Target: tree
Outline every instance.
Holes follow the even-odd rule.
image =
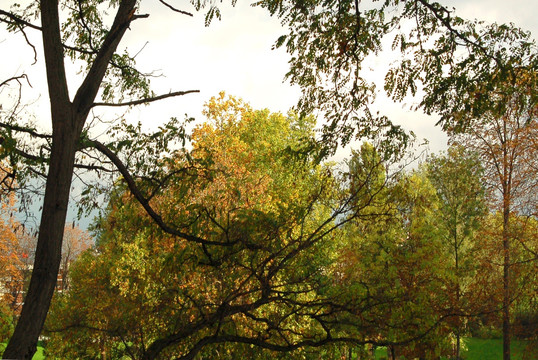
[[[5,350],[4,357],[15,358],[31,358],[36,349],[36,342],[43,325],[55,286],[61,259],[62,239],[76,154],[81,149],[84,127],[90,110],[96,105],[95,100],[102,85],[105,90],[102,98],[110,101],[114,96],[111,84],[104,79],[119,78],[121,85],[113,90],[145,96],[141,102],[146,103],[153,100],[140,73],[131,74],[130,57],[114,54],[125,32],[132,22],[144,16],[135,14],[136,0],[119,2],[112,26],[105,31],[97,1],[91,4],[75,3],[75,8],[69,7],[72,22],[66,23],[66,27],[61,27],[59,16],[59,5],[57,1],[32,2],[23,12],[17,13],[17,7],[12,8],[13,12],[2,10],[2,21],[11,30],[35,29],[41,31],[51,112],[52,135],[41,135],[27,128],[19,128],[25,133],[50,140],[51,144],[47,167],[47,179],[33,272],[24,306],[14,334]],[[80,58],[87,61],[86,78],[71,100],[64,63],[66,51],[73,58]],[[41,18],[41,26],[34,25],[29,22],[34,13]],[[169,94],[163,97],[182,95],[182,92]],[[12,124],[6,128],[12,130],[18,128]],[[73,41],[73,45],[68,49],[66,44]],[[117,66],[109,68],[111,62]],[[3,135],[3,143],[8,138]]]
[[[296,352],[281,357],[309,357],[313,354],[303,347],[323,347],[323,351],[337,351],[337,343],[358,347],[365,344],[406,344],[424,337],[437,325],[425,317],[414,295],[424,282],[419,280],[431,266],[416,266],[426,251],[417,252],[411,262],[403,251],[398,252],[393,268],[397,272],[399,263],[408,265],[401,275],[409,284],[386,294],[384,287],[372,286],[379,298],[341,280],[342,267],[337,260],[346,241],[341,230],[346,223],[362,218],[372,221],[383,214],[372,210],[385,186],[382,166],[372,147],[365,146],[352,167],[361,174],[339,184],[331,167],[317,165],[312,159],[295,153],[313,134],[313,120],[252,110],[233,97],[225,100],[222,96],[209,102],[205,113],[211,121],[193,131],[192,150],[179,152],[164,161],[169,169],[176,171],[168,186],[153,197],[152,203],[164,216],[163,221],[181,224],[193,234],[206,233],[206,241],[220,241],[228,245],[219,247],[178,241],[156,228],[120,182],[109,205],[110,212],[102,224],[98,252],[87,252],[73,267],[71,289],[56,298],[46,327],[51,340],[47,348],[58,358],[126,354],[134,358],[188,358],[219,353],[220,358],[235,358],[239,356],[273,357],[275,351]],[[412,330],[396,334],[387,331],[392,327],[403,328],[412,323]],[[435,243],[416,239],[419,243],[433,247]],[[400,312],[390,308],[403,302]],[[431,227],[420,232],[432,235]],[[377,281],[386,273],[380,269]]]
[[[272,351],[291,351],[306,345],[319,346],[343,339],[331,338],[332,316],[345,310],[330,309],[330,301],[317,293],[323,285],[321,271],[330,260],[330,240],[348,208],[336,198],[330,169],[317,165],[310,157],[298,156],[295,152],[313,136],[314,119],[299,118],[295,115],[270,114],[267,110],[255,111],[234,97],[227,99],[222,94],[208,102],[205,113],[210,121],[195,128],[192,137],[192,151],[184,150],[162,160],[174,175],[166,187],[152,198],[152,205],[167,223],[182,224],[181,230],[203,237],[207,243],[179,241],[157,228],[120,182],[100,234],[98,252],[87,252],[73,267],[71,290],[57,297],[47,324],[51,340],[48,349],[60,358],[125,353],[134,358],[147,359],[176,357],[186,359],[222,351],[230,358],[253,351],[248,344]]]
[[[89,234],[72,223],[65,228],[62,245],[62,259],[60,267],[61,282],[60,286],[60,290],[65,291],[69,285],[69,269],[72,264],[80,254],[88,249],[92,246],[92,239]]]
[[[444,311],[448,308],[449,298],[442,290],[447,280],[449,267],[441,245],[443,230],[437,226],[437,213],[441,210],[434,188],[424,172],[396,173],[380,187],[380,180],[385,177],[379,158],[367,145],[360,149],[367,154],[354,155],[361,160],[351,162],[353,169],[359,163],[365,164],[377,158],[377,170],[370,174],[377,186],[378,197],[361,212],[362,216],[346,225],[347,242],[343,245],[335,267],[335,276],[338,281],[335,287],[341,298],[358,298],[372,308],[361,314],[361,318],[347,321],[356,324],[363,324],[362,337],[366,332],[369,336],[385,339],[389,358],[395,360],[398,356],[432,358],[450,353],[449,330],[447,322],[450,312]]]
[[[538,107],[536,88],[538,79],[537,72],[533,70],[529,71],[523,68],[508,74],[495,73],[496,81],[489,84],[489,109],[473,120],[470,126],[465,128],[465,133],[454,135],[455,140],[478,154],[485,169],[486,180],[494,210],[499,211],[502,215],[503,288],[503,359],[508,360],[510,356],[511,317],[510,312],[514,298],[514,271],[518,265],[513,261],[514,247],[530,248],[525,243],[525,239],[515,237],[517,232],[513,231],[513,218],[520,216],[533,216],[532,212],[537,200],[538,180],[536,174],[538,150],[535,139],[538,135],[537,111]],[[528,253],[536,261],[536,253]],[[479,95],[483,89],[476,89]]]
[[[3,307],[7,307],[13,314],[18,310],[22,301],[23,269],[23,264],[21,254],[19,250],[17,230],[21,234],[23,231],[22,227],[13,217],[15,200],[13,194],[6,190],[8,185],[4,182],[0,188],[0,287],[1,291],[0,298]],[[3,320],[8,317],[4,317],[6,311],[2,310]],[[1,170],[0,175],[6,176],[5,172]]]
[[[453,300],[450,306],[452,312],[456,314],[468,315],[477,312],[470,303],[474,300],[469,298],[469,286],[477,270],[477,264],[474,260],[476,246],[473,242],[477,232],[482,225],[482,220],[486,213],[485,191],[482,181],[482,168],[477,156],[468,152],[461,146],[451,146],[444,155],[430,157],[425,165],[425,170],[429,179],[435,188],[439,199],[438,226],[442,231],[443,245],[450,260],[446,270],[451,274],[447,287]],[[460,360],[461,346],[461,338],[463,334],[465,316],[455,315],[454,330],[456,338],[455,358]]]
[[[196,91],[175,92],[157,96],[151,92],[147,78],[134,68],[134,58],[117,49],[128,27],[136,28],[134,21],[149,16],[137,13],[137,0],[109,1],[41,1],[21,8],[16,3],[8,10],[0,9],[0,20],[11,31],[40,31],[43,39],[44,61],[50,101],[52,134],[42,133],[29,124],[21,124],[10,114],[2,124],[1,143],[9,151],[1,153],[18,165],[14,175],[47,174],[34,267],[25,304],[14,334],[5,352],[5,357],[28,358],[35,352],[37,339],[47,314],[61,260],[62,237],[74,169],[93,169],[102,174],[111,170],[109,160],[126,179],[141,169],[130,169],[120,164],[118,156],[125,155],[125,143],[103,145],[91,138],[91,125],[86,122],[91,109],[104,106],[132,106]],[[327,111],[330,123],[325,129],[326,150],[320,157],[334,150],[334,143],[348,141],[356,127],[351,121],[357,122],[361,132],[369,132],[375,119],[381,121],[388,135],[401,136],[401,132],[384,118],[374,118],[366,107],[373,90],[359,75],[362,59],[379,49],[382,39],[395,25],[408,19],[417,19],[415,28],[410,31],[411,41],[405,41],[402,49],[420,54],[429,36],[446,35],[441,42],[436,43],[420,71],[410,70],[403,61],[402,69],[404,77],[415,78],[417,73],[442,74],[442,66],[426,66],[438,48],[442,56],[462,41],[472,54],[478,50],[499,62],[511,64],[504,54],[491,54],[473,39],[475,33],[458,31],[465,23],[439,4],[421,0],[407,2],[399,9],[399,1],[388,0],[362,12],[358,2],[347,0],[337,5],[331,2],[314,2],[309,4],[299,1],[284,2],[268,0],[257,3],[283,19],[291,30],[290,35],[277,41],[277,47],[285,43],[289,52],[295,55],[291,61],[290,80],[307,90],[301,104],[304,111],[315,108]],[[149,205],[144,193],[137,189],[135,182],[129,182],[131,191],[161,228],[181,238],[196,242],[202,240],[177,230],[173,225],[163,223]],[[77,91],[69,91],[65,64],[66,60],[83,61],[84,78]],[[207,22],[220,14],[213,2],[192,1],[196,10],[208,5]],[[391,81],[391,88],[400,92],[415,88],[412,81]],[[106,27],[103,13],[105,8],[114,11],[112,26]],[[22,74],[1,82],[0,87],[25,78]],[[188,15],[192,14],[160,1],[176,12]],[[60,23],[59,6],[66,11],[66,20]],[[84,152],[92,154],[86,162],[77,156]],[[319,86],[327,78],[338,86]],[[439,98],[444,91],[426,87]],[[41,19],[41,26],[33,24],[35,18]],[[441,57],[442,62],[450,61],[450,57]]]

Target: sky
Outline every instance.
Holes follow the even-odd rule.
[[[278,19],[270,17],[266,10],[249,6],[251,2],[239,0],[235,7],[221,3],[222,21],[214,20],[209,27],[204,27],[204,13],[194,11],[188,2],[169,0],[174,6],[194,13],[193,18],[172,12],[156,0],[143,0],[139,13],[150,13],[150,18],[135,20],[122,42],[122,46],[127,46],[131,53],[137,53],[137,64],[142,71],[153,72],[162,75],[152,79],[153,88],[157,94],[173,91],[197,89],[200,93],[161,101],[146,107],[141,107],[131,110],[127,116],[133,122],[141,121],[145,128],[157,127],[171,117],[194,116],[198,122],[202,121],[201,109],[207,100],[221,91],[243,98],[256,109],[267,108],[273,111],[287,112],[298,101],[300,94],[299,89],[283,81],[287,70],[289,57],[283,49],[271,50],[278,36],[285,33]],[[9,35],[0,30],[0,50],[4,56],[0,57],[0,80],[25,72],[29,77],[32,88],[25,87],[23,95],[33,104],[25,115],[32,117],[45,129],[50,129],[50,123],[39,34],[29,30],[30,41],[36,45],[38,62],[33,66],[33,53],[21,35]],[[487,22],[512,22],[521,27],[532,32],[535,39],[538,33],[538,0],[446,0],[442,3],[455,8],[458,15],[471,19],[478,18]],[[376,106],[393,120],[416,134],[418,139],[428,139],[431,152],[436,152],[445,149],[447,138],[435,124],[438,118],[409,110],[409,104],[395,104],[380,94]],[[71,96],[82,79],[76,75],[79,65],[68,65]],[[371,67],[380,74],[385,70],[384,58],[374,60]],[[337,155],[338,160],[346,155],[344,150]],[[0,92],[0,102],[6,96]],[[5,8],[3,0],[0,8]],[[381,83],[376,87],[383,89]]]
[[[157,126],[173,116],[182,118],[185,113],[200,120],[202,106],[211,97],[224,90],[229,94],[243,98],[255,108],[267,108],[273,111],[285,112],[296,103],[300,95],[299,89],[283,82],[288,66],[289,55],[282,49],[272,50],[272,46],[279,35],[286,33],[278,19],[270,17],[266,10],[249,6],[251,2],[239,0],[235,8],[226,3],[221,5],[222,21],[214,20],[209,27],[204,27],[204,13],[194,11],[189,3],[169,0],[176,7],[193,12],[195,16],[189,17],[172,12],[156,0],[143,0],[139,13],[150,13],[150,18],[135,21],[121,43],[133,53],[140,51],[136,62],[142,71],[154,71],[162,76],[152,79],[153,88],[157,94],[180,90],[200,89],[200,93],[166,100],[132,110],[128,116],[133,121],[140,121],[147,127]],[[0,31],[0,47],[11,56],[0,59],[0,77],[5,78],[23,71],[29,74],[33,88],[24,90],[27,97],[32,100],[39,99],[32,106],[38,122],[50,129],[41,51],[39,47],[39,34],[29,32],[32,41],[38,49],[38,64],[31,65],[33,58],[31,49],[25,45],[21,36],[11,37]],[[538,0],[444,0],[445,5],[456,8],[456,13],[465,18],[477,18],[490,22],[511,22],[538,35],[538,22],[535,17],[538,12]],[[416,133],[418,138],[427,138],[434,152],[446,146],[446,138],[434,125],[438,119],[408,110],[410,104],[395,104],[387,100],[380,94],[378,107],[396,121]],[[75,75],[79,65],[69,67],[72,96],[81,79]],[[379,75],[380,83],[386,67],[381,57],[372,66]],[[378,86],[382,90],[382,82]]]
[[[174,14],[162,7],[157,13],[153,12],[147,22],[156,21],[161,25],[152,28],[152,34],[157,40],[151,40],[141,54],[140,64],[147,59],[148,68],[161,68],[167,77],[158,80],[163,91],[176,90],[199,89],[201,94],[189,95],[185,98],[166,101],[157,106],[162,107],[165,118],[186,112],[198,118],[203,103],[223,89],[229,94],[241,97],[252,104],[254,108],[268,108],[273,111],[285,112],[296,103],[300,95],[299,89],[283,82],[289,57],[283,49],[270,50],[278,35],[286,33],[277,18],[270,18],[265,10],[248,6],[249,2],[239,2],[235,8],[224,6],[222,21],[215,21],[207,28],[203,27],[203,15],[198,13],[192,19]],[[478,18],[487,22],[510,22],[529,30],[536,36],[538,32],[538,22],[535,16],[538,12],[538,0],[517,0],[513,1],[487,0],[450,0],[443,3],[456,8],[456,13],[465,18]],[[396,122],[415,132],[418,139],[428,139],[432,152],[446,148],[446,137],[436,125],[437,118],[408,110],[410,104],[396,104],[386,99],[382,93],[378,96],[378,108]],[[142,109],[138,116],[144,123],[147,109]],[[379,74],[384,74],[383,59],[379,59]],[[383,88],[381,75],[377,88]],[[146,3],[155,8],[156,1]],[[153,53],[166,54],[155,58]],[[138,40],[136,36],[128,41]]]

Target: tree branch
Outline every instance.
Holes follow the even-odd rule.
[[[26,74],[22,74],[22,75],[12,77],[8,79],[7,79],[0,83],[0,87],[1,87],[8,84],[8,83],[12,81],[16,81],[21,85],[19,80],[24,78],[28,83],[30,86],[31,87],[32,87]]]
[[[14,24],[23,25],[31,28],[37,30],[41,31],[43,29],[42,28],[38,26],[28,22],[20,18],[16,15],[6,11],[0,9],[0,15],[3,15],[7,17],[12,20],[14,22],[10,22],[0,18],[0,22],[4,22],[10,24]]]
[[[78,90],[74,98],[73,103],[75,111],[84,116],[91,108],[105,74],[110,61],[125,32],[134,18],[136,0],[125,0],[121,2],[112,26],[93,62],[91,67],[82,84]],[[83,127],[83,124],[77,124],[78,127]]]
[[[187,91],[179,91],[161,95],[155,97],[147,98],[131,101],[120,103],[93,103],[92,107],[101,106],[118,107],[127,106],[131,106],[149,103],[152,102],[167,98],[172,97],[180,96],[192,93],[199,93],[199,90],[189,90]]]
[[[148,201],[141,192],[129,171],[117,155],[101,143],[95,140],[90,140],[89,142],[91,146],[105,155],[116,167],[127,183],[129,189],[138,202],[140,203],[146,212],[161,229],[167,233],[189,241],[205,245],[232,246],[237,242],[221,242],[208,240],[192,235],[183,232],[173,228],[164,222],[162,218],[151,206]]]
[[[192,18],[193,14],[182,10],[180,10],[174,7],[163,0],[159,0],[162,4],[166,6],[172,10],[179,13],[190,16],[191,16]]]
[[[471,40],[466,36],[462,35],[458,30],[454,29],[450,21],[450,11],[438,3],[431,4],[428,0],[418,0],[421,4],[431,11],[431,12],[449,31],[466,44],[478,49],[483,52],[484,55],[494,61],[500,66],[502,63],[500,59],[490,54],[487,48],[480,44],[476,42]],[[445,18],[438,12],[441,11],[447,14]],[[434,4],[438,5],[437,9]]]
[[[22,127],[22,126],[11,124],[0,122],[0,128],[3,128],[16,131],[19,132],[23,132],[35,137],[43,139],[51,139],[52,137],[51,135],[38,133],[35,129]]]
[[[63,119],[66,117],[65,110],[70,102],[67,84],[64,59],[63,45],[61,39],[59,14],[57,1],[42,0],[40,4],[41,9],[42,33],[46,70],[48,88],[51,107],[52,119]],[[65,124],[56,124],[53,120],[53,130],[55,126],[67,125]]]

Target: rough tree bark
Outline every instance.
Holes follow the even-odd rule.
[[[63,46],[61,40],[57,0],[42,0],[40,4],[43,42],[53,131],[53,139],[42,214],[40,225],[33,272],[23,308],[14,333],[2,357],[10,359],[31,359],[36,350],[38,338],[44,324],[55,287],[61,258],[61,250],[76,152],[82,130],[90,109],[93,104],[110,60],[131,21],[136,17],[134,15],[136,0],[122,0],[113,24],[86,77],[72,101],[70,101],[65,72]]]

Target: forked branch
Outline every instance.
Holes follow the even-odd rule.
[[[138,187],[135,180],[127,168],[115,153],[103,144],[95,140],[90,140],[89,144],[104,155],[114,164],[125,180],[131,193],[142,206],[146,212],[161,229],[167,233],[181,238],[186,240],[204,245],[231,246],[237,242],[222,242],[209,240],[196,236],[185,233],[165,223],[161,216],[153,208],[147,199],[142,193]]]

